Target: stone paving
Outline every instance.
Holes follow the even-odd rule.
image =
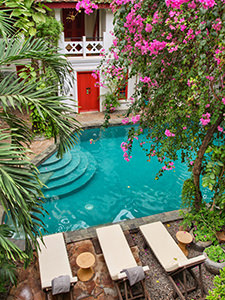
[[[97,254],[91,240],[83,240],[83,241],[67,244],[67,251],[73,275],[77,275],[78,267],[76,263],[76,259],[79,254],[87,251],[92,253],[95,255],[96,261],[94,267],[95,273],[93,278],[86,282],[78,281],[73,289],[73,299],[80,300],[117,300],[118,298],[114,284],[110,277],[102,254]],[[8,297],[8,300],[45,300],[45,293],[41,289],[38,261],[36,254],[35,253],[34,259],[30,266],[25,271],[22,265],[18,269],[18,282],[17,286],[12,288]],[[133,246],[131,249],[138,264],[140,264],[140,260],[137,246]],[[53,300],[57,298],[49,293],[49,299]],[[69,299],[69,295],[65,295],[64,300]]]

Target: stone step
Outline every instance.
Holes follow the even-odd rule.
[[[47,187],[43,188],[43,191],[46,192],[50,190],[54,189],[71,184],[75,181],[81,176],[83,175],[86,170],[88,166],[88,159],[86,154],[84,153],[80,153],[79,158],[80,158],[79,162],[80,161],[79,165],[75,168],[68,174],[69,173],[65,173],[64,176],[62,175],[53,181],[51,177],[51,179],[52,180],[47,183]],[[74,158],[73,156],[72,161],[66,168],[59,170],[65,171],[63,170],[65,169],[71,165],[73,164]]]
[[[97,164],[94,158],[89,152],[85,153],[88,159],[88,166],[85,172],[85,173],[76,180],[71,183],[67,185],[56,188],[55,189],[47,190],[44,193],[46,199],[52,198],[51,199],[53,200],[54,198],[57,199],[69,194],[77,191],[82,188],[91,180],[95,173],[96,172]]]
[[[71,152],[66,152],[63,157],[63,158],[58,160],[51,164],[47,166],[44,166],[42,165],[38,168],[41,175],[42,174],[51,172],[55,172],[55,171],[62,168],[66,166],[70,163],[72,159],[72,155]]]
[[[70,163],[63,168],[61,169],[59,169],[52,173],[52,176],[50,177],[48,182],[53,181],[51,180],[56,180],[60,178],[64,177],[68,175],[72,172],[79,166],[81,158],[81,156],[80,158],[81,152],[71,150],[72,158],[72,159]]]

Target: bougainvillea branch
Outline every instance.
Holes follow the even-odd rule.
[[[187,163],[193,174],[196,193],[196,208],[201,205],[201,196],[199,184],[200,180],[200,175],[204,173],[205,150],[210,146],[224,143],[225,94],[224,90],[225,58],[225,14],[224,10],[225,0],[170,0],[162,1],[144,0],[140,1],[134,0],[113,0],[111,6],[114,13],[114,39],[111,51],[112,59],[105,59],[100,69],[113,70],[112,81],[119,74],[119,70],[126,68],[129,72],[128,78],[137,77],[131,105],[125,118],[122,123],[128,123],[130,112],[134,116],[138,115],[140,128],[131,130],[127,141],[121,145],[125,160],[130,161],[133,140],[138,138],[140,145],[145,149],[149,162],[152,156],[157,156],[162,165],[158,177],[164,172],[174,168],[173,162],[178,158],[178,150],[181,154],[182,161]],[[142,140],[142,130],[147,131],[147,140]]]

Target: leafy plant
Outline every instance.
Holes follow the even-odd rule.
[[[11,9],[11,13],[10,17],[14,18],[14,24],[13,26],[18,29],[24,33],[26,37],[33,36],[35,36],[37,31],[37,25],[38,25],[45,22],[46,18],[46,9],[49,9],[42,3],[38,3],[33,0],[22,1],[18,0],[6,0],[5,4],[7,8]]]
[[[180,213],[182,214],[184,218],[182,223],[184,226],[188,226],[191,228],[193,224],[193,231],[194,237],[196,241],[211,241],[216,244],[217,242],[216,236],[216,232],[221,230],[223,227],[225,223],[225,213],[224,211],[217,208],[215,208],[212,210],[209,209],[208,204],[206,204],[198,211],[193,210],[188,212],[186,211]]]
[[[25,242],[25,251],[20,250],[9,238],[13,232],[5,225],[0,225],[0,280],[2,280],[2,288],[8,279],[14,284],[16,279],[13,272],[17,260],[24,262],[26,267],[33,255],[33,249],[38,247],[36,238],[41,235],[41,230],[44,225],[39,216],[45,212],[43,208],[43,195],[41,191],[42,184],[37,175],[37,170],[28,157],[29,149],[33,134],[28,123],[16,114],[17,110],[23,113],[23,109],[28,112],[31,106],[36,109],[42,119],[43,123],[51,124],[54,138],[57,143],[57,153],[60,157],[77,142],[79,131],[79,123],[69,114],[73,111],[65,103],[68,98],[62,93],[58,96],[58,87],[70,78],[71,67],[66,58],[59,54],[57,47],[51,47],[42,39],[37,39],[33,36],[24,40],[16,35],[0,40],[0,101],[1,105],[0,118],[0,123],[5,125],[6,129],[0,129],[0,203],[6,213],[12,220],[15,230],[22,230]],[[8,65],[26,65],[30,65],[29,74],[25,71],[18,79],[16,72],[4,73]],[[17,1],[0,1],[0,32],[6,30],[3,35],[7,37],[10,31],[1,13],[5,3],[10,4],[16,3]],[[41,81],[36,80],[36,70],[31,69],[33,60],[37,60],[41,72]],[[18,13],[18,20],[23,17],[20,13],[20,5],[31,5],[34,1],[18,1],[19,11],[14,10],[14,15]],[[37,3],[37,11],[43,11]]]
[[[206,248],[205,251],[210,260],[215,261],[213,262],[218,262],[220,263],[225,262],[225,250],[219,245],[211,245],[211,246]]]
[[[105,98],[103,102],[104,107],[107,113],[111,113],[115,111],[116,108],[120,106],[119,100],[118,99],[118,95],[115,93],[114,93],[109,92],[104,95]]]
[[[47,16],[44,22],[37,24],[37,37],[43,38],[52,45],[53,45],[57,46],[60,38],[60,35],[63,30],[63,26],[61,22],[57,21],[54,17],[50,16]]]
[[[223,145],[219,145],[221,146],[217,146],[209,147],[206,152],[209,156],[208,161],[205,168],[203,177],[202,178],[202,185],[203,187],[207,187],[212,191],[214,192],[212,207],[212,209],[215,205],[220,207],[221,209],[225,208],[225,175],[224,177],[225,169],[225,146]]]
[[[220,270],[220,274],[215,276],[213,281],[214,287],[212,290],[209,290],[209,295],[206,296],[206,299],[208,300],[225,299],[225,268],[224,268]]]

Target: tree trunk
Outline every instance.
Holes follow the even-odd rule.
[[[194,166],[192,171],[194,180],[194,183],[196,191],[195,201],[194,205],[196,210],[198,211],[200,208],[202,201],[202,194],[200,188],[200,178],[202,161],[206,150],[217,128],[223,120],[223,113],[221,113],[216,121],[207,131],[204,139],[201,145],[197,154],[197,158],[195,160]]]

